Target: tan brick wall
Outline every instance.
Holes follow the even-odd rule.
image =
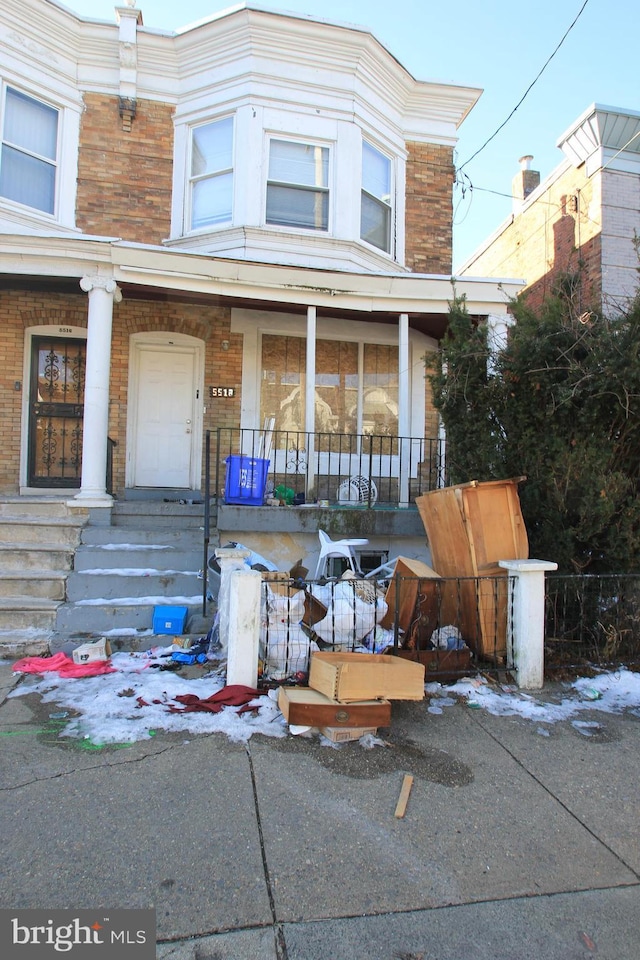
[[[187,334],[205,342],[205,396],[202,401],[206,409],[203,419],[203,442],[207,430],[211,430],[213,446],[217,427],[237,427],[240,421],[242,366],[242,335],[230,333],[230,309],[223,307],[178,303],[162,304],[149,301],[125,300],[114,306],[110,400],[109,435],[117,444],[113,451],[114,473],[114,489],[117,495],[124,490],[126,443],[130,341],[131,334],[158,331]],[[207,395],[208,387],[218,385],[235,387],[235,398],[210,399]],[[229,351],[223,351],[221,344],[224,339],[229,341]]]
[[[572,167],[558,177],[508,225],[485,250],[481,252],[465,271],[468,275],[526,279],[528,300],[535,308],[551,291],[560,274],[573,274],[582,269],[581,305],[585,309],[598,304],[601,296],[601,258],[600,179],[597,175],[587,180],[583,167],[576,169]]]
[[[130,337],[133,333],[167,331],[187,334],[205,341],[205,393],[209,385],[233,386],[237,392],[233,399],[202,399],[207,409],[203,419],[203,429],[214,432],[220,426],[237,427],[240,419],[241,393],[242,335],[230,333],[230,311],[223,307],[175,303],[167,304],[125,299],[114,307],[110,396],[109,435],[117,444],[114,450],[114,488],[116,493],[124,490]],[[40,294],[15,290],[4,292],[0,306],[0,346],[4,357],[0,378],[0,438],[3,454],[0,460],[0,493],[9,494],[18,492],[23,391],[28,389],[28,383],[22,383],[26,328],[48,324],[86,328],[88,301],[85,295]],[[229,340],[229,351],[222,351],[221,340]],[[15,382],[21,382],[21,391],[15,389]]]
[[[171,107],[165,104],[142,100],[137,101],[137,112],[129,133],[124,129],[117,98],[87,92],[81,125],[78,173],[77,226],[86,233],[121,237],[129,241],[159,244],[169,236],[172,182],[173,128]]]
[[[452,195],[454,172],[452,148],[440,145],[409,142],[407,146],[408,154],[406,173],[405,263],[412,272],[449,275],[452,268]]]

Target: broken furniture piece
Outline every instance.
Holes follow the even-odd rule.
[[[517,486],[525,477],[515,479],[481,482],[474,481],[431,491],[416,498],[416,504],[427,534],[434,568],[442,578],[458,578],[458,583],[450,582],[443,586],[443,601],[460,607],[458,621],[447,619],[459,627],[465,640],[479,654],[492,658],[503,658],[506,654],[508,583],[506,571],[498,565],[499,560],[528,559],[528,538],[520,507]],[[454,596],[459,590],[459,600]]]

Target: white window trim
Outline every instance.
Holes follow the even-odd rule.
[[[372,138],[362,131],[362,147],[366,144],[388,160],[390,165],[390,201],[388,205],[390,214],[389,223],[389,249],[386,250],[371,243],[361,236],[361,229],[360,218],[358,225],[358,234],[360,242],[364,244],[367,249],[371,249],[395,262],[399,262],[397,255],[399,247],[397,232],[398,215],[397,211],[398,205],[397,200],[399,195],[398,182],[397,160],[394,154],[391,154]],[[363,163],[363,150],[360,159],[360,209],[362,202],[362,195],[365,194],[382,206],[385,202],[365,189],[362,181]]]
[[[182,213],[181,220],[182,226],[181,235],[186,236],[192,236],[213,233],[231,228],[235,221],[235,202],[237,171],[236,156],[236,132],[237,122],[235,113],[227,112],[219,115],[206,117],[186,125],[186,156],[183,181],[183,201],[181,205]],[[191,173],[192,165],[193,133],[195,129],[219,122],[230,118],[233,124],[231,153],[232,157],[232,166],[218,171],[214,174],[210,174],[194,178]],[[197,181],[232,172],[231,216],[229,220],[215,224],[209,224],[199,227],[192,227],[193,205],[193,184]]]
[[[4,122],[6,89],[10,88],[57,111],[58,116],[54,210],[52,214],[7,198],[0,196],[0,215],[27,226],[55,224],[70,229],[75,229],[75,217],[81,105],[53,97],[48,93],[7,75],[2,79],[0,93],[0,132],[4,143]]]
[[[282,233],[294,233],[306,237],[321,236],[325,237],[334,235],[333,223],[334,219],[334,207],[335,185],[333,181],[335,141],[313,136],[296,136],[275,130],[264,130],[264,165],[262,211],[261,225],[267,230]],[[276,140],[285,142],[298,143],[308,146],[315,146],[328,149],[328,165],[327,188],[308,188],[312,192],[326,192],[328,199],[327,229],[316,229],[312,227],[301,227],[282,225],[268,222],[266,218],[267,204],[267,193],[270,182],[269,177],[270,146],[272,141]],[[295,188],[297,184],[287,184],[282,182],[284,186],[288,185]]]

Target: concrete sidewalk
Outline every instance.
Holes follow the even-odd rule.
[[[220,735],[192,737],[166,733],[126,747],[93,750],[59,739],[47,705],[35,695],[4,699],[16,680],[7,664],[0,666],[0,788],[2,798],[0,908],[156,907],[158,956],[183,960],[480,960],[636,960],[640,954],[640,834],[638,819],[640,771],[640,717],[592,713],[601,725],[594,737],[583,738],[568,721],[552,725],[549,736],[540,736],[533,721],[494,716],[459,704],[433,716],[422,703],[394,703],[392,727],[380,733],[389,745],[366,750],[356,742],[334,750],[315,739],[253,737],[245,748]],[[415,776],[405,818],[393,817],[404,772]]]

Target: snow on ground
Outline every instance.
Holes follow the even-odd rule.
[[[76,606],[104,605],[117,606],[160,605],[168,605],[168,598],[163,595],[161,596],[129,597],[113,598],[92,598],[75,601]],[[196,604],[202,601],[202,594],[190,596],[172,596],[170,599],[170,604],[180,604],[185,605]]]
[[[198,577],[198,571],[192,571],[165,569],[149,568],[127,568],[120,567],[116,568],[95,568],[87,569],[80,571],[83,575],[135,577],[162,576],[173,575]]]
[[[514,716],[544,724],[551,724],[565,720],[571,720],[578,714],[589,709],[612,713],[620,713],[627,709],[640,717],[640,674],[623,669],[613,672],[603,672],[594,677],[580,678],[563,686],[567,694],[558,700],[544,699],[507,686],[491,685],[483,679],[463,679],[448,687],[443,687],[438,683],[427,684],[425,690],[432,699],[428,708],[429,713],[439,714],[462,698],[470,708],[483,709],[496,716]]]
[[[273,696],[264,695],[251,702],[257,707],[256,711],[239,714],[236,707],[227,707],[218,714],[200,712],[172,713],[169,705],[181,706],[174,698],[181,694],[195,694],[203,701],[225,685],[224,671],[203,668],[203,676],[188,679],[172,671],[159,669],[166,663],[173,648],[167,647],[140,653],[114,653],[110,660],[116,672],[82,679],[64,679],[53,673],[27,674],[9,696],[38,693],[53,715],[69,712],[71,716],[59,735],[75,739],[85,738],[95,744],[129,743],[150,738],[159,730],[192,735],[220,732],[237,742],[245,742],[255,733],[279,737],[287,736],[288,728]],[[465,678],[450,686],[433,683],[426,684],[425,709],[431,714],[442,714],[446,708],[459,704],[498,716],[517,716],[537,724],[537,733],[548,736],[549,725],[569,719],[586,737],[599,725],[583,715],[590,710],[618,713],[628,710],[640,717],[640,674],[621,669],[565,684],[558,696],[543,691],[538,697],[509,686],[488,683],[484,678]]]
[[[24,674],[23,681],[9,696],[39,693],[43,702],[52,705],[52,712],[58,715],[66,709],[79,715],[71,717],[59,735],[75,739],[88,739],[97,744],[128,743],[152,737],[157,730],[173,731],[185,734],[224,733],[233,741],[246,742],[255,732],[282,737],[287,734],[287,728],[275,701],[266,695],[254,701],[260,706],[256,713],[237,714],[236,708],[226,708],[218,714],[201,712],[171,713],[168,706],[181,707],[174,697],[183,694],[194,694],[204,700],[225,686],[224,677],[211,672],[194,679],[187,679],[172,671],[158,669],[170,659],[161,653],[171,653],[172,647],[142,653],[114,653],[110,659],[115,672],[81,679],[63,678],[54,673]],[[143,699],[145,705],[140,705],[138,697]]]

